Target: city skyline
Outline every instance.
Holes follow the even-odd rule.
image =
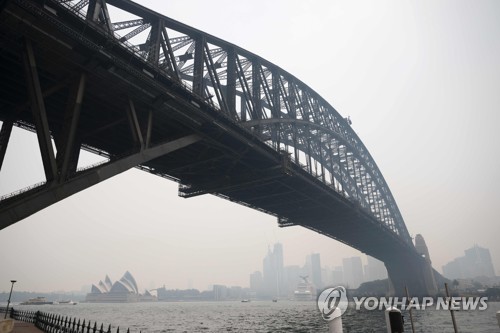
[[[448,278],[453,279],[458,279],[482,277],[492,278],[496,276],[494,267],[492,262],[492,258],[489,249],[483,248],[476,244],[472,247],[464,250],[465,255],[457,258],[442,266],[443,275]]]
[[[148,285],[147,281],[137,280],[136,287],[139,292],[164,286],[168,289],[188,289],[211,290],[213,285],[225,285],[219,281],[213,281],[204,287],[198,288],[191,288],[190,285],[194,282],[190,279],[185,281],[185,286],[171,286],[167,285],[161,281],[153,285],[152,283],[155,279],[150,277]],[[119,281],[116,277],[120,277],[124,274],[122,273],[115,275],[102,272],[96,275],[101,277],[94,281],[89,281],[85,284],[80,286],[75,286],[71,289],[44,290],[43,292],[73,292],[78,291],[85,294],[91,291],[93,287],[105,288],[94,282],[98,281],[107,284],[106,280],[113,281]],[[320,257],[320,253],[313,252],[304,255],[303,260],[298,262],[288,262],[281,267],[284,269],[294,267],[300,267],[300,272],[305,273],[303,270],[308,270],[307,266],[310,262],[310,257],[314,255]],[[363,254],[362,257],[356,257],[362,265],[363,274],[364,274],[364,270],[370,262],[379,261],[369,256]],[[249,271],[248,275],[250,276],[255,273],[260,273],[261,279],[263,275],[263,267],[261,266],[253,271]],[[335,266],[329,265],[320,265],[321,270],[333,270]],[[264,261],[269,255],[269,250],[276,245],[282,243],[276,243],[271,245],[267,246],[267,252],[264,257]],[[236,285],[245,288],[251,288],[250,278],[247,284]],[[39,290],[18,290],[25,292],[35,292]],[[308,273],[311,280],[314,273]],[[285,257],[285,253],[282,248],[283,259]],[[342,264],[344,258],[340,258],[339,261]],[[131,269],[130,272],[126,270],[128,274],[134,273]],[[320,272],[322,279],[324,272]],[[232,286],[234,285],[228,284],[226,286]],[[0,287],[0,292],[4,292],[1,289]],[[101,276],[105,276],[104,280]],[[19,283],[23,281],[16,281]]]
[[[496,90],[500,83],[500,26],[497,14],[500,10],[498,2],[486,1],[471,7],[465,1],[431,3],[395,2],[382,6],[368,2],[354,5],[347,1],[318,2],[314,4],[278,1],[245,6],[228,1],[203,2],[190,1],[189,5],[199,7],[198,11],[184,10],[189,2],[173,0],[166,3],[145,0],[140,3],[177,20],[236,44],[278,65],[312,87],[344,116],[352,118],[352,126],[370,152],[388,183],[411,235],[421,234],[425,237],[434,268],[440,271],[444,264],[463,254],[464,247],[477,243],[491,251],[496,274],[500,268],[500,244],[497,239],[500,191],[498,136],[500,97]],[[259,270],[268,245],[280,241],[289,252],[284,258],[284,266],[296,264],[310,253],[320,253],[322,265],[341,266],[341,259],[361,255],[358,251],[334,240],[300,227],[278,228],[275,218],[218,198],[205,196],[185,200],[177,197],[177,184],[133,169],[86,190],[0,231],[0,289],[7,289],[9,279],[17,278],[16,290],[70,290],[99,279],[104,272],[118,278],[128,268],[144,286],[166,284],[183,288],[189,285],[203,289],[211,283],[244,284],[250,271]],[[43,170],[34,134],[14,129],[0,177],[0,196],[43,180]],[[94,163],[100,159],[85,153],[82,157],[82,166]]]
[[[318,288],[341,285],[348,286],[355,289],[362,283],[387,278],[387,272],[382,262],[370,256],[364,254],[361,256],[357,256],[346,258],[339,258],[340,266],[320,266],[320,281],[323,281]],[[489,249],[483,248],[476,243],[474,246],[464,250],[465,256],[458,257],[438,269],[446,278],[455,279],[474,278],[483,276],[486,277],[497,277]],[[246,288],[252,290],[258,289],[252,287],[252,277],[256,275],[260,276],[260,284],[265,283],[263,277],[263,272],[267,267],[262,267],[248,274],[249,279],[247,284],[239,285],[227,285],[216,282],[209,284],[204,288],[192,288],[192,279],[186,280],[186,287],[174,286],[170,286],[160,283],[157,285],[149,285],[150,289],[145,287],[146,284],[134,282],[137,292],[146,291],[162,287],[173,290],[176,289],[182,290],[193,289],[197,289],[201,291],[212,291],[214,285]],[[303,262],[293,263],[281,266],[282,272],[296,268],[296,275],[307,274],[312,283],[317,276],[308,265],[311,265],[311,257],[317,256],[316,260],[320,261],[320,253],[311,253],[304,256]],[[471,274],[477,267],[470,268],[464,276],[454,275],[456,271],[460,271],[457,261],[467,259],[467,257],[471,257],[473,252],[475,256],[482,258],[480,265],[484,265],[484,269],[478,272],[484,271],[488,274]],[[111,285],[112,278],[106,273],[105,280],[101,279],[99,284],[89,284],[81,286],[68,290],[46,290],[42,292],[78,292],[82,294],[86,294],[95,288],[106,288],[111,286],[101,286],[101,282]],[[286,256],[281,243],[276,243],[272,245],[268,245],[266,254],[263,261],[263,266],[266,266],[266,259],[272,259],[272,255],[271,247],[275,250],[277,245],[279,245],[280,256],[284,259]],[[264,295],[269,297],[277,293],[274,289],[271,293],[265,292]],[[18,290],[24,292],[35,292],[38,290]],[[285,294],[280,293],[279,296],[285,296]],[[451,273],[447,275],[447,270]],[[5,291],[0,289],[0,293]],[[468,264],[472,263],[469,259]],[[127,270],[126,275],[130,274]],[[337,276],[335,273],[341,273]],[[481,253],[476,255],[477,252]]]
[[[342,266],[333,267],[321,265],[321,257],[320,253],[312,253],[306,256],[302,264],[288,265],[283,265],[283,258],[286,252],[281,243],[275,243],[271,249],[271,245],[263,261],[262,271],[256,271],[250,274],[249,278],[250,286],[250,290],[255,293],[256,297],[264,298],[293,297],[299,283],[307,280],[316,291],[328,287],[332,287],[340,285],[350,289],[355,289],[365,282],[387,279],[388,276],[386,268],[382,262],[372,257],[365,255],[363,260],[359,257],[342,258]]]

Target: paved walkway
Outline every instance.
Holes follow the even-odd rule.
[[[15,321],[14,324],[14,328],[12,332],[13,333],[43,333],[42,331],[33,325],[33,324],[20,321]]]

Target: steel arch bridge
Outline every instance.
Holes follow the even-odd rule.
[[[1,97],[0,168],[3,161],[13,125],[37,133],[46,178],[46,182],[1,198],[0,205],[0,228],[4,228],[68,196],[133,167],[179,182],[179,196],[188,197],[210,193],[276,216],[280,226],[300,225],[336,239],[384,261],[396,290],[408,283],[421,293],[432,289],[422,272],[430,265],[415,248],[393,196],[374,160],[349,123],[329,103],[296,77],[266,60],[237,46],[171,19],[128,0],[5,0],[1,3]],[[80,148],[106,156],[108,162],[85,169],[77,169]]]

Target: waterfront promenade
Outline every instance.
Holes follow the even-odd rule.
[[[111,325],[108,325],[107,329],[105,329],[103,324],[98,325],[94,320],[93,324],[90,320],[82,320],[52,313],[48,313],[39,311],[19,311],[12,308],[8,310],[9,312],[9,318],[15,321],[12,329],[10,324],[0,326],[0,333],[40,333],[44,332],[48,333],[53,332],[57,332],[88,333],[111,333]],[[6,313],[6,308],[0,307],[0,313]],[[119,333],[119,328],[117,328],[115,333]]]
[[[12,333],[43,333],[41,330],[34,326],[34,324],[20,321],[15,320],[14,323],[14,327]]]
[[[33,324],[28,322],[21,321],[10,318],[10,316],[5,320],[4,321],[3,316],[0,320],[0,333],[43,333],[42,331]],[[11,320],[13,323],[13,328],[11,325]]]

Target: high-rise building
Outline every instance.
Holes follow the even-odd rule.
[[[451,279],[459,279],[463,278],[462,268],[461,268],[463,264],[462,262],[464,258],[465,257],[459,257],[461,258],[456,258],[452,261],[442,266],[443,275],[448,278]]]
[[[274,254],[277,279],[277,295],[282,296],[286,296],[287,292],[286,293],[285,283],[284,264],[283,247],[281,243],[278,243],[274,244],[273,254]]]
[[[363,268],[362,263],[360,257],[353,257],[349,258],[343,258],[343,268],[344,282],[347,284],[348,288],[354,289],[359,287],[360,284],[364,282],[363,277]]]
[[[321,269],[321,280],[323,285],[322,287],[324,288],[328,286],[332,286],[332,271],[329,267],[325,267]]]
[[[343,270],[342,266],[336,266],[331,273],[332,273],[332,285],[335,286],[341,285],[345,285],[344,278]]]
[[[287,296],[292,297],[293,297],[294,293],[294,292],[297,288],[297,286],[301,280],[300,275],[302,274],[301,269],[301,267],[297,265],[292,265],[294,266],[288,266],[284,267],[285,283],[285,289],[287,292]]]
[[[481,277],[495,277],[495,273],[489,249],[483,248],[476,245],[471,248],[466,250],[465,251],[465,255],[455,259],[442,267],[444,276],[451,279],[461,279]]]
[[[384,264],[384,263],[370,256],[367,256],[367,264],[365,267],[365,281],[369,281],[380,280],[386,279],[388,277],[386,268]]]
[[[268,253],[263,261],[263,296],[273,298],[280,296],[286,296],[287,292],[285,285],[285,281],[283,265],[283,251],[282,244],[276,243],[273,248],[273,252],[271,249],[268,249]]]
[[[275,290],[276,272],[273,265],[273,253],[269,247],[267,256],[263,260],[263,281],[262,296],[270,297],[277,292]]]
[[[466,250],[465,251],[465,256],[469,269],[466,273],[470,277],[476,277],[481,276],[490,277],[494,277],[495,273],[490,252],[489,249],[483,248],[476,245],[471,248]]]
[[[226,286],[222,285],[214,285],[213,288],[214,301],[219,301],[227,299],[228,295],[228,289]]]
[[[256,295],[260,295],[262,292],[263,280],[262,273],[259,271],[255,271],[254,273],[250,274],[250,290],[256,293]]]
[[[309,255],[308,255],[306,259],[306,268],[307,268],[310,279],[310,280],[316,289],[319,289],[323,287],[323,284],[321,280],[321,262],[320,258],[319,253],[313,253]]]

